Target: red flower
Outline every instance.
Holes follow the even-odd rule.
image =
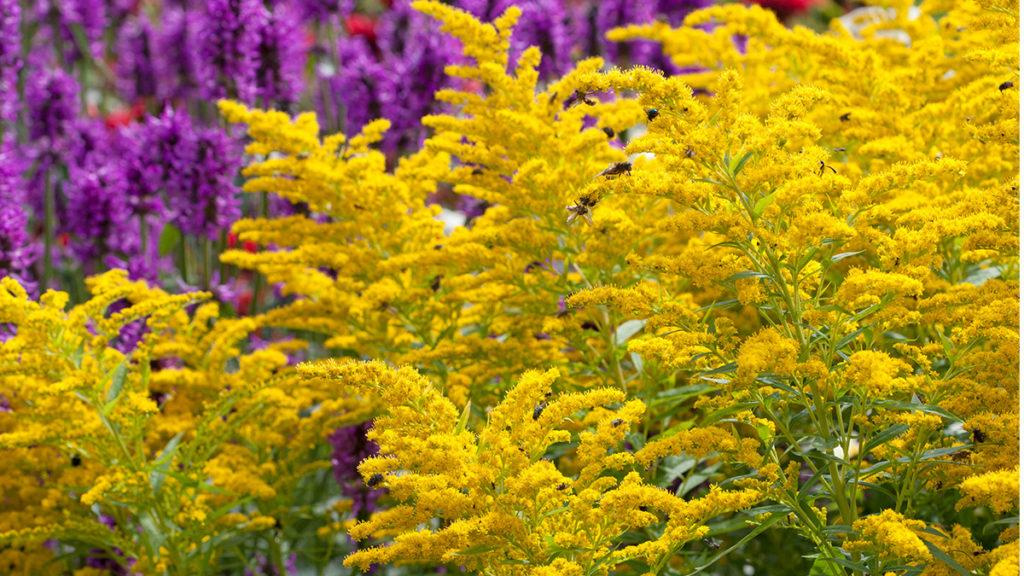
[[[107,128],[112,129],[128,125],[141,118],[145,112],[145,107],[142,101],[138,101],[129,108],[122,108],[111,112],[104,118],[104,122]]]
[[[345,26],[346,30],[350,36],[362,36],[372,43],[376,38],[375,21],[367,16],[360,14],[351,14],[345,18]]]
[[[779,13],[780,16],[784,16],[805,11],[819,3],[819,0],[752,0],[752,2],[773,10]]]

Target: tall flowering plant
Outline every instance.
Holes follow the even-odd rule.
[[[35,300],[11,277],[0,283],[0,448],[16,466],[0,518],[0,553],[15,571],[213,573],[363,570],[401,573],[586,574],[804,573],[814,575],[1014,574],[1019,557],[1018,371],[1019,169],[1017,7],[1007,3],[901,3],[855,31],[837,20],[826,34],[783,26],[765,9],[729,4],[647,24],[625,17],[606,39],[630,52],[661,44],[665,61],[655,66],[616,67],[622,54],[578,60],[568,71],[544,66],[547,51],[518,43],[516,25],[529,6],[479,16],[436,0],[420,0],[408,18],[432,19],[462,47],[422,124],[431,134],[403,158],[392,154],[388,119],[372,120],[361,130],[225,99],[218,104],[225,121],[247,127],[244,191],[266,207],[272,196],[292,208],[238,219],[219,262],[271,284],[280,298],[251,318],[223,318],[205,293],[174,296],[114,271],[88,281],[91,298],[67,310],[68,295],[50,291]],[[184,138],[184,121],[169,111],[153,128],[186,151],[174,161],[184,168],[204,165],[203,131]],[[373,44],[395,42],[381,33],[340,42],[362,60],[352,76],[382,83]],[[474,205],[474,219],[447,229],[432,197],[448,189]],[[143,162],[132,177],[163,194],[189,171],[149,172]],[[61,158],[90,158],[102,137],[83,130]],[[47,137],[65,138],[65,115],[42,109]],[[102,215],[146,222],[148,192],[126,210]],[[82,176],[75,194],[99,196],[109,190]],[[43,88],[70,95],[68,79],[52,77]],[[334,13],[343,7],[310,4],[306,13]],[[225,17],[217,26],[247,25],[251,20]],[[88,57],[87,43],[64,57]]]

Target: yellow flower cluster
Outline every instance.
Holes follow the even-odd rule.
[[[169,565],[178,573],[196,573],[226,553],[212,544],[234,530],[227,512],[252,520],[246,529],[268,529],[289,518],[258,520],[291,509],[282,504],[301,478],[326,464],[308,459],[327,433],[342,423],[364,420],[366,403],[340,399],[334,391],[303,384],[288,366],[286,353],[295,347],[286,341],[253,351],[246,341],[259,327],[259,319],[215,320],[219,306],[203,293],[172,295],[128,279],[124,271],[112,271],[87,281],[93,298],[67,311],[68,294],[49,291],[35,303],[13,279],[0,279],[0,320],[13,334],[0,344],[0,456],[8,464],[0,484],[5,499],[0,514],[0,546],[10,573],[45,573],[43,566],[59,560],[45,541],[56,539],[67,545],[80,545],[122,558],[143,573],[161,573]],[[313,408],[314,412],[302,418],[299,411]]]
[[[277,284],[287,301],[254,318],[221,319],[205,295],[172,296],[112,273],[90,280],[93,300],[65,312],[67,296],[50,292],[34,302],[11,279],[0,280],[0,323],[15,327],[0,347],[0,449],[12,464],[0,487],[14,502],[0,509],[0,559],[34,571],[54,555],[40,543],[50,538],[120,550],[144,573],[206,569],[213,559],[230,564],[237,535],[308,528],[347,554],[346,565],[441,565],[489,574],[689,573],[718,562],[716,536],[752,548],[772,528],[792,530],[816,557],[814,574],[1014,573],[1017,501],[1019,117],[1018,7],[1009,2],[884,1],[885,21],[854,29],[837,20],[826,33],[781,26],[767,10],[730,3],[693,13],[679,28],[660,22],[612,31],[612,40],[657,40],[675,63],[701,72],[667,77],[649,68],[611,69],[591,58],[548,85],[538,80],[539,49],[508,59],[518,8],[487,24],[437,0],[413,4],[461,41],[466,59],[447,71],[458,82],[436,94],[452,111],[422,119],[434,131],[419,151],[391,165],[375,147],[388,123],[373,121],[358,136],[322,135],[315,119],[220,102],[225,118],[249,127],[245,191],[304,205],[292,216],[241,220],[233,231],[260,250],[225,252],[221,260]],[[295,502],[296,489],[328,466],[323,437],[333,427],[370,420],[379,453],[358,466],[366,487],[382,493],[379,510],[356,518],[351,501]],[[474,198],[488,206],[482,215],[446,231],[428,197],[439,190]],[[142,322],[146,332],[135,348],[119,346],[127,325]],[[284,333],[296,338],[258,349],[249,336]],[[289,352],[339,357],[290,367]],[[1007,529],[974,541],[991,521]]]

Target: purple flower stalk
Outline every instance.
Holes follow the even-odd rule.
[[[21,41],[20,26],[21,12],[19,0],[0,0],[0,134],[8,133],[16,120],[20,106],[18,94],[18,76],[21,66]]]
[[[111,258],[116,258],[118,253],[125,254],[134,252],[138,245],[137,229],[132,225],[130,209],[124,199],[122,182],[114,169],[109,165],[95,164],[83,166],[73,165],[69,167],[69,178],[65,186],[67,209],[62,222],[63,231],[71,235],[70,244],[72,252],[79,262],[86,263],[86,271],[91,273],[98,262],[110,267]]]
[[[199,13],[178,8],[168,8],[164,10],[161,20],[161,27],[155,37],[156,52],[158,56],[155,63],[158,82],[158,96],[161,101],[167,102],[179,99],[185,99],[196,96],[199,80],[200,57],[198,48],[199,38],[199,29],[202,22]]]
[[[195,128],[186,113],[169,110],[158,119],[152,121],[146,140],[151,162],[160,168],[150,176],[165,193],[171,221],[183,232],[213,239],[224,229],[228,228],[240,215],[240,204],[233,181],[240,159],[233,140],[218,128]]]
[[[25,164],[18,158],[11,139],[7,139],[0,146],[0,277],[10,276],[24,284],[28,283],[28,273],[36,252],[28,233],[24,186],[21,177]]]
[[[156,96],[158,79],[157,72],[154,62],[154,34],[149,22],[143,17],[136,17],[127,22],[121,29],[117,42],[119,58],[116,68],[118,90],[125,101],[132,102]]]
[[[366,433],[371,427],[371,422],[340,428],[329,436],[328,440],[332,447],[332,463],[335,478],[341,488],[343,496],[352,500],[352,517],[364,518],[376,508],[376,502],[383,493],[383,489],[372,489],[365,486],[357,470],[359,463],[366,458],[378,454],[377,444],[366,439]]]
[[[44,141],[40,144],[53,146],[61,142],[69,129],[70,125],[77,115],[78,105],[78,84],[72,77],[62,70],[50,68],[40,70],[30,76],[26,89],[27,95],[29,136],[32,141]]]
[[[261,0],[208,0],[199,31],[200,58],[199,74],[202,96],[211,99],[229,97],[252,103],[256,93],[256,80],[259,57],[260,32],[266,21],[265,11]]]
[[[282,2],[266,13],[265,23],[260,29],[258,50],[259,62],[256,77],[256,90],[258,102],[267,107],[294,103],[303,91],[305,66],[307,57],[302,21],[298,12],[288,4]]]

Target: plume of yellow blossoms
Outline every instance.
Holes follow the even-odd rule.
[[[68,294],[49,291],[35,303],[12,278],[0,279],[0,321],[11,334],[0,345],[0,457],[6,463],[0,483],[0,548],[7,573],[47,574],[59,560],[47,541],[56,540],[118,561],[143,574],[196,574],[233,553],[217,544],[234,533],[269,530],[293,520],[292,494],[299,480],[329,464],[310,455],[337,425],[365,420],[367,404],[339,396],[335,391],[304,384],[287,366],[294,343],[282,342],[251,351],[246,341],[260,326],[260,319],[216,320],[219,306],[204,293],[173,295],[129,279],[124,271],[111,271],[86,281],[93,298],[67,311]],[[317,409],[303,418],[301,410]]]

